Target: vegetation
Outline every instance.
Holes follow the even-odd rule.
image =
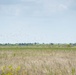
[[[1,44],[0,42],[0,46],[42,46],[40,47],[45,46],[56,47],[60,48],[58,47],[76,47],[76,43],[67,43],[69,44],[65,43],[64,44],[58,43],[51,43],[45,44],[47,43],[41,43],[43,44],[38,43],[34,42],[36,43],[14,43],[16,44],[7,43]]]
[[[0,48],[0,75],[76,75],[76,58],[75,60],[76,56],[76,47],[71,45],[70,47],[69,44],[63,46],[62,44],[46,44],[48,45],[44,44],[34,44],[32,45],[25,46],[21,45],[1,45]]]

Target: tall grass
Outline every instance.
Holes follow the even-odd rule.
[[[76,49],[71,48],[67,49],[69,48],[28,48],[22,47],[24,48],[20,47],[1,47],[0,50],[0,75],[76,75]]]

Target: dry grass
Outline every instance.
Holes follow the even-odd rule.
[[[58,51],[54,50],[49,50],[51,49],[47,50],[49,49],[43,50],[36,50],[30,49],[28,50],[0,50],[0,75],[72,75],[76,75],[76,70],[75,72],[76,68],[76,51],[74,50],[56,50]],[[13,69],[11,72],[13,73],[10,73],[10,68],[9,69],[10,64]],[[20,70],[17,71],[19,72],[14,72],[16,71],[16,67],[17,69],[20,65]],[[4,69],[4,73],[2,74],[3,70],[2,72],[2,68],[5,66],[7,67]],[[8,71],[9,73],[7,73]]]

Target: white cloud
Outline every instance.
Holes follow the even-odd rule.
[[[66,5],[60,4],[60,9],[64,10],[68,9],[68,6]]]
[[[0,14],[8,15],[17,16],[20,14],[20,8],[16,5],[0,5]]]
[[[56,0],[21,0],[21,3],[17,4],[9,5],[3,5],[5,4],[1,5],[0,6],[0,14],[3,13],[9,15],[19,16],[20,15],[34,15],[32,16],[36,15],[34,16],[39,15],[49,15],[53,13],[64,11],[68,9],[69,9],[69,7],[71,3],[71,1],[74,1],[72,0],[62,0],[64,1]]]

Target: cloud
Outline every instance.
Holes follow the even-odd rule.
[[[69,8],[68,7],[68,6],[62,4],[61,3],[59,7],[61,7],[59,8],[63,10],[64,8],[64,10]]]
[[[71,1],[74,1],[72,0],[62,0],[64,1],[60,0],[62,1],[58,0],[11,0],[13,1],[7,0],[8,1],[5,0],[4,1],[0,1],[0,14],[4,14],[18,16],[22,15],[33,16],[37,16],[41,15],[39,16],[44,15],[51,15],[51,14],[63,11],[68,10],[71,3]]]
[[[0,0],[0,5],[10,5],[17,4],[21,3],[21,0]]]
[[[4,5],[0,5],[0,14],[6,15],[10,15],[15,16],[19,15],[20,11],[19,7],[15,5],[6,5],[8,6]]]

